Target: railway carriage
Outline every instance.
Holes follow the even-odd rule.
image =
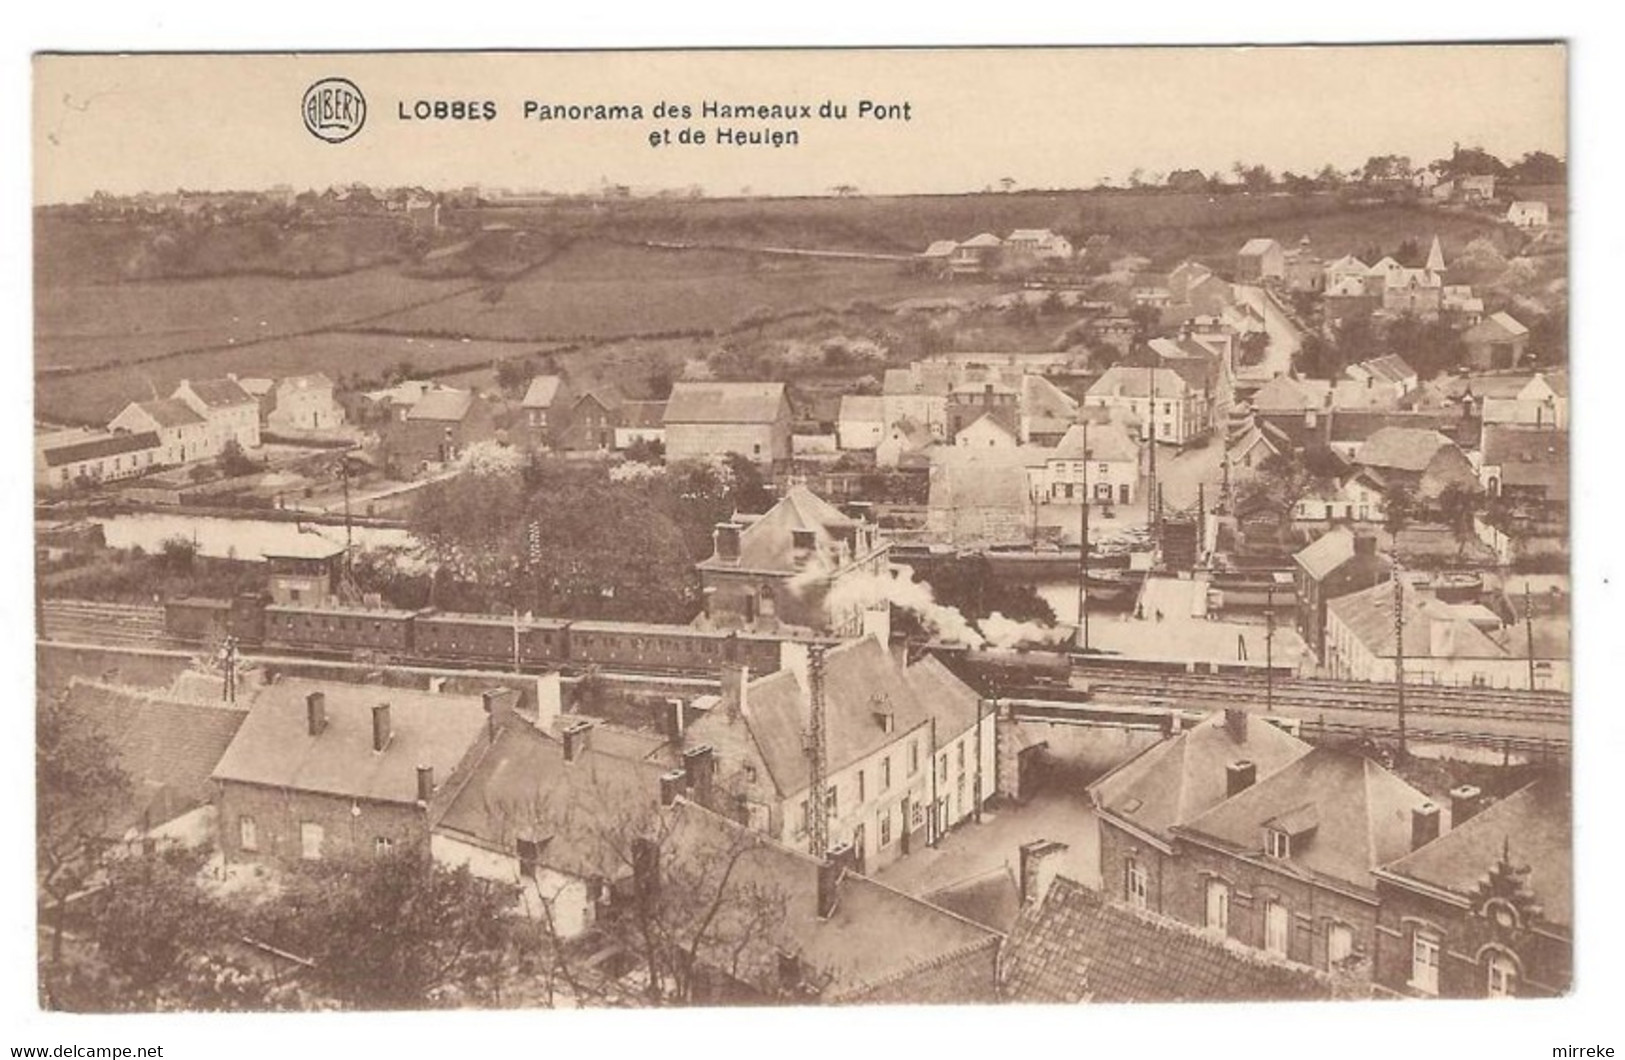
[[[415,648],[419,655],[428,660],[476,661],[513,664],[516,651],[521,665],[558,665],[568,658],[568,622],[549,619],[522,619],[516,622],[512,617],[450,613],[426,613],[418,616],[415,622]]]
[[[329,651],[363,649],[409,654],[414,650],[413,627],[417,612],[404,610],[298,607],[283,605],[269,605],[264,609],[266,629],[264,643],[273,647],[294,647]]]

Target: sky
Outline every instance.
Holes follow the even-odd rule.
[[[1074,188],[1188,167],[1227,172],[1239,160],[1300,172],[1356,166],[1373,154],[1406,154],[1419,164],[1449,154],[1454,143],[1480,146],[1509,161],[1538,149],[1566,158],[1566,51],[1560,44],[1303,47],[581,52],[474,54],[41,55],[34,58],[34,201],[76,201],[99,189],[114,192],[326,186],[333,184],[517,187],[573,192],[613,183],[649,188],[700,186],[709,194],[825,194],[842,183],[871,194],[976,191],[1010,177],[1018,187]],[[306,86],[329,75],[349,78],[367,95],[368,119],[360,134],[339,145],[316,140],[302,125],[300,105]],[[700,118],[706,99],[733,103],[845,104],[846,120],[732,121]],[[649,145],[651,132],[765,126],[799,133],[797,146]],[[640,104],[642,121],[539,121],[523,116],[526,100],[553,105]],[[401,120],[417,101],[492,101],[498,116],[492,121]],[[908,105],[909,120],[858,118],[864,100]],[[655,119],[652,107],[662,101],[693,107],[691,120]]]

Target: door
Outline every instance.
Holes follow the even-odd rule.
[[[901,813],[901,821],[900,844],[902,856],[908,856],[911,850],[911,799],[906,795],[902,800],[900,805]]]

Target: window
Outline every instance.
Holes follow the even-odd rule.
[[[918,740],[910,741],[909,750],[909,775],[913,776],[917,774],[919,770],[919,751]]]
[[[889,790],[891,785],[892,773],[889,755],[883,758],[881,765],[881,791]]]
[[[1330,968],[1350,959],[1353,953],[1353,930],[1346,924],[1334,923],[1327,928],[1327,961]]]
[[[807,834],[810,830],[810,808],[808,800],[804,799],[800,801],[799,812],[799,834]]]
[[[1230,901],[1230,887],[1219,879],[1210,879],[1207,885],[1206,894],[1205,926],[1210,930],[1225,934],[1228,934],[1228,920]]]
[[[828,814],[832,817],[838,816],[838,789],[836,785],[831,784],[826,791],[826,805]]]
[[[889,807],[880,812],[878,820],[879,845],[883,848],[890,845],[892,840],[892,814]]]
[[[1440,956],[1440,940],[1438,936],[1425,931],[1417,930],[1413,937],[1413,946],[1410,984],[1414,989],[1433,996],[1438,993],[1438,980]]]
[[[941,783],[946,783],[948,779],[949,769],[949,760],[948,756],[945,752],[939,759],[939,777]]]
[[[1504,952],[1490,951],[1487,958],[1487,996],[1491,998],[1508,998],[1516,996],[1516,989],[1518,977],[1517,968],[1513,958]]]
[[[302,822],[300,826],[301,850],[301,857],[306,860],[321,860],[324,831],[321,825],[313,822]]]
[[[866,798],[866,779],[864,771],[860,769],[857,774],[857,802],[862,803]]]
[[[1137,909],[1146,909],[1148,905],[1148,875],[1145,868],[1136,859],[1130,858],[1125,862],[1125,899],[1128,905]]]
[[[374,848],[375,856],[382,857],[389,855],[392,852],[394,843],[392,839],[388,837],[380,836],[375,838],[375,844]]]
[[[1288,833],[1275,829],[1266,829],[1266,851],[1271,858],[1285,859],[1291,856],[1291,838]]]
[[[1283,957],[1287,957],[1290,932],[1290,913],[1283,903],[1273,900],[1265,902],[1264,923],[1264,947],[1269,953]]]
[[[965,770],[966,758],[966,745],[964,741],[960,741],[957,746],[957,768],[961,771]]]
[[[239,817],[239,847],[245,851],[258,851],[256,821],[250,816],[244,815]]]

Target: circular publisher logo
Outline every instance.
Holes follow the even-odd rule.
[[[311,134],[329,143],[339,143],[354,137],[364,125],[367,111],[366,101],[359,88],[347,78],[330,77],[317,81],[305,91],[302,107],[304,125]]]

